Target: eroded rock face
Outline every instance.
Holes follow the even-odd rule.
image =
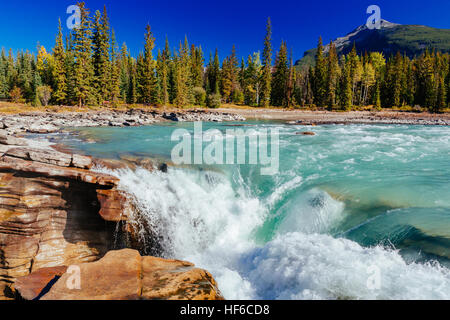
[[[57,280],[66,272],[67,268],[66,266],[61,266],[57,267],[53,267],[43,268],[36,271],[26,276],[18,278],[14,284],[15,290],[20,297],[26,300],[36,300],[46,293]]]
[[[141,249],[133,237],[134,233],[130,224],[125,223],[132,209],[128,206],[127,195],[117,189],[118,179],[112,176],[87,170],[94,164],[91,158],[59,151],[26,139],[7,136],[0,134],[0,300],[21,297],[25,299],[174,299],[222,299],[215,281],[207,271],[196,268],[191,263],[140,255],[136,250],[129,249],[110,251],[115,248],[130,246]],[[77,264],[81,271],[81,290],[70,290],[66,284],[70,275],[65,268]]]
[[[136,250],[128,249],[110,251],[101,259],[95,262],[78,264],[80,279],[80,289],[66,284],[71,283],[74,273],[65,272],[41,299],[46,300],[124,300],[147,299],[178,299],[201,300],[212,300],[223,299],[218,289],[215,281],[207,271],[196,268],[191,263],[177,260],[169,260],[148,256],[141,256]],[[45,287],[43,282],[36,279],[55,279],[51,275],[55,275],[54,269],[48,271],[44,269],[19,279],[17,289],[21,296],[27,299],[39,297],[38,289]]]
[[[61,266],[97,260],[113,247],[115,224],[111,221],[118,221],[125,218],[123,214],[124,210],[120,201],[124,199],[119,197],[115,189],[118,179],[109,175],[97,173],[84,169],[74,167],[74,161],[81,167],[90,167],[91,158],[60,153],[51,149],[28,147],[13,145],[3,145],[6,149],[0,159],[0,299],[10,298],[14,296],[13,288],[16,279],[42,268]],[[9,138],[2,141],[17,142]],[[105,215],[98,214],[103,208]],[[103,195],[99,202],[98,193]]]

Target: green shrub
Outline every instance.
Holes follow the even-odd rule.
[[[219,108],[221,105],[221,95],[217,93],[215,94],[211,94],[208,96],[208,100],[207,103],[208,107],[213,108]]]
[[[194,87],[193,90],[194,101],[195,105],[204,106],[206,101],[206,90],[201,87]]]

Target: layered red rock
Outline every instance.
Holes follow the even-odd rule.
[[[117,222],[127,219],[131,210],[128,206],[127,195],[117,189],[118,179],[113,176],[87,170],[94,164],[91,158],[77,155],[30,143],[25,139],[8,136],[1,137],[0,132],[0,300],[17,298],[19,291],[22,298],[31,299],[222,299],[216,283],[209,273],[187,262],[146,256],[142,257],[134,250],[109,251],[116,246],[117,231],[127,233],[127,242],[122,244],[133,245],[136,241],[133,231],[129,224],[121,225],[125,228],[117,228]],[[64,285],[70,276],[65,267],[75,265],[81,269],[82,289],[74,291]]]
[[[115,223],[107,221],[118,221],[124,211],[121,202],[124,198],[118,196],[116,189],[118,179],[112,176],[74,167],[75,162],[79,167],[90,167],[91,158],[69,154],[63,156],[58,152],[51,149],[12,146],[2,144],[4,153],[0,158],[0,299],[12,298],[15,279],[41,268],[61,266],[97,260],[113,247]],[[103,214],[100,214],[102,204],[106,205]],[[102,194],[101,202],[97,197],[97,191]],[[12,142],[16,140],[7,138],[2,141]]]
[[[76,272],[65,272],[41,299],[46,300],[122,300],[155,299],[214,300],[223,299],[212,276],[207,271],[197,268],[191,263],[178,260],[169,260],[148,256],[141,256],[136,250],[128,249],[110,251],[101,259],[95,262],[78,264],[75,268]],[[23,298],[36,298],[36,288],[45,287],[42,283],[35,279],[42,279],[42,274],[51,274],[53,270],[41,270],[26,276],[19,279],[20,286],[16,288]],[[71,285],[73,278],[79,276],[79,288]]]
[[[127,220],[129,213],[130,208],[127,205],[127,196],[122,192],[116,189],[108,189],[104,190],[99,188],[97,191],[97,197],[100,204],[100,208],[99,213],[102,218],[107,221],[118,221]]]
[[[26,300],[32,300],[40,298],[40,296],[44,294],[46,289],[50,287],[54,282],[66,272],[67,268],[66,266],[60,266],[58,267],[53,267],[43,268],[36,271],[26,276],[17,279],[14,285],[15,290],[19,293],[22,298]]]

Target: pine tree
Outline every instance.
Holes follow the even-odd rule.
[[[54,82],[53,93],[53,100],[58,104],[63,104],[66,102],[67,92],[67,87],[66,72],[67,74],[66,65],[66,55],[64,47],[62,29],[61,25],[61,21],[59,18],[58,33],[56,39],[56,44],[53,50],[53,58],[54,62],[53,75]]]
[[[292,53],[292,49],[291,49],[289,61],[289,68],[288,73],[289,73],[286,91],[287,98],[287,102],[286,107],[290,108],[288,107],[296,106],[297,104],[295,97],[296,81],[296,70],[294,66]]]
[[[21,88],[25,99],[29,101],[33,101],[35,96],[35,89],[33,86],[35,73],[39,73],[36,67],[33,56],[28,52],[20,52],[16,55],[18,56],[17,63],[17,79],[15,83],[17,86]]]
[[[175,95],[174,104],[180,107],[182,107],[192,103],[193,99],[189,81],[190,77],[189,48],[187,38],[185,38],[184,45],[180,44],[178,55],[175,56],[175,66],[174,70],[175,86]]]
[[[73,80],[72,78],[73,86],[73,98],[79,106],[86,104],[97,104],[94,86],[95,75],[92,58],[91,59],[92,54],[91,27],[91,22],[88,9],[85,6],[84,1],[78,4],[80,11],[80,16],[81,14],[80,24],[73,32],[73,47],[74,61]]]
[[[403,65],[402,57],[400,53],[401,52],[397,52],[395,59],[393,63],[393,74],[392,78],[393,80],[390,85],[391,85],[392,92],[391,90],[392,97],[392,101],[391,106],[401,106],[401,102],[402,82],[402,63]]]
[[[218,50],[216,47],[214,58],[212,59],[210,55],[210,60],[207,69],[207,82],[206,86],[207,90],[206,90],[208,94],[218,94],[219,92],[220,74],[220,64],[219,59]]]
[[[154,38],[151,31],[150,24],[146,26],[145,40],[144,53],[140,62],[138,60],[137,80],[140,102],[147,104],[155,103],[157,99],[158,94],[157,90],[155,72],[155,62],[153,58],[152,52],[154,48]]]
[[[191,70],[192,86],[195,87],[202,87],[204,82],[203,80],[204,74],[203,76],[204,71],[203,70],[204,62],[203,53],[201,47],[196,48],[193,44],[191,47],[191,51],[190,55],[191,59]]]
[[[335,45],[331,42],[329,46],[329,51],[327,65],[326,93],[326,103],[330,109],[335,108],[337,101],[337,88],[339,75],[340,71],[338,61]]]
[[[439,112],[446,108],[447,104],[447,94],[446,89],[445,82],[443,77],[439,77],[438,83],[437,98],[436,106],[434,109],[435,112]]]
[[[132,62],[134,61],[131,59],[129,59],[129,70],[130,70],[127,95],[127,103],[130,104],[134,104],[137,102],[138,98],[137,92],[136,73],[136,64]]]
[[[288,102],[287,95],[287,86],[289,78],[289,72],[287,54],[287,49],[286,42],[282,41],[281,45],[276,57],[274,70],[272,81],[271,97],[271,101],[272,105],[277,106],[287,106]]]
[[[221,95],[224,101],[226,102],[230,102],[230,99],[232,91],[232,78],[231,74],[232,72],[231,70],[232,68],[229,56],[228,58],[227,56],[222,63],[222,68],[220,74],[220,83]]]
[[[343,71],[341,83],[341,105],[344,109],[348,110],[351,109],[353,100],[352,80],[351,71],[351,63],[347,58],[343,65]]]
[[[306,105],[311,106],[314,102],[314,89],[313,91],[314,85],[314,69],[311,65],[307,73],[305,81],[305,91],[304,98]]]
[[[261,96],[260,101],[260,106],[267,107],[270,103],[271,92],[272,84],[271,86],[272,78],[272,54],[271,35],[272,31],[271,30],[271,21],[268,17],[266,28],[266,35],[264,41],[263,59],[262,80]]]
[[[324,55],[324,50],[322,40],[320,36],[317,48],[314,71],[314,84],[313,88],[314,92],[314,101],[317,106],[322,107],[326,105],[326,101],[327,99],[326,95],[327,87],[327,66],[326,61]]]
[[[93,28],[93,36],[92,40],[93,48],[93,65],[95,78],[94,83],[96,91],[101,102],[109,100],[112,87],[112,77],[117,75],[112,75],[112,67],[110,60],[110,31],[109,22],[106,9],[105,5],[102,14],[97,10],[95,14]],[[111,48],[111,53],[113,53],[115,48]]]
[[[436,101],[435,82],[435,76],[433,58],[427,49],[425,53],[420,56],[416,63],[417,65],[417,81],[416,100],[418,104],[424,107],[429,108],[433,108]]]
[[[0,56],[0,99],[4,99],[8,97],[9,93],[9,87],[7,81],[6,72],[7,74],[7,60],[4,47],[2,48]]]
[[[161,84],[161,101],[165,107],[170,103],[171,90],[172,92],[171,84],[173,81],[172,69],[171,54],[168,38],[166,37],[165,43],[165,47],[162,53],[163,66]]]
[[[110,51],[111,59],[109,69],[110,79],[105,79],[107,80],[106,84],[109,90],[105,90],[105,94],[108,94],[111,101],[114,105],[118,102],[121,92],[121,69],[123,65],[118,51],[118,47],[116,39],[114,30],[112,30],[111,39],[111,53]]]
[[[231,90],[232,96],[240,89],[239,82],[239,63],[236,52],[236,47],[233,43],[231,54],[229,58],[229,76],[231,83]]]
[[[17,77],[18,73],[16,67],[15,69],[15,64],[14,57],[12,51],[12,49],[10,49],[8,55],[6,66],[6,73],[5,75],[8,88],[10,91],[17,83]]]
[[[130,58],[127,46],[126,47],[125,41],[122,45],[120,53],[119,61],[120,69],[119,86],[120,96],[121,100],[127,102],[128,100],[128,92],[130,77],[130,64],[129,60]]]

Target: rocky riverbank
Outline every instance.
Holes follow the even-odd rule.
[[[315,125],[336,124],[392,124],[415,125],[450,125],[450,113],[439,114],[385,111],[375,112],[365,111],[337,112],[275,109],[265,108],[223,108],[211,110],[205,109],[153,109],[140,109],[118,110],[110,109],[98,111],[74,112],[31,112],[15,114],[6,114],[0,115],[0,128],[11,134],[26,133],[47,133],[56,132],[65,127],[132,126],[150,125],[158,122],[171,121],[201,121],[210,122],[256,120],[275,120],[284,121],[288,124]]]
[[[0,129],[6,130],[7,133],[14,134],[26,132],[31,133],[47,133],[56,132],[62,128],[67,127],[87,127],[110,126],[139,126],[152,124],[165,121],[211,121],[215,122],[228,121],[242,121],[246,119],[239,114],[223,112],[211,112],[203,109],[183,110],[176,110],[166,111],[158,109],[149,110],[147,109],[131,109],[126,111],[120,110],[110,110],[83,112],[70,112],[66,113],[48,112],[38,112],[0,115]]]
[[[0,300],[17,298],[34,299],[222,299],[214,280],[207,271],[195,268],[191,263],[150,257],[143,257],[136,251],[114,251],[133,244],[133,233],[127,226],[126,222],[130,208],[127,202],[127,195],[117,190],[118,179],[112,176],[89,171],[95,161],[89,157],[57,151],[50,144],[13,136],[6,130],[0,130]],[[81,280],[84,285],[80,290],[70,291],[65,284],[67,266],[76,265],[81,269]]]
[[[418,113],[410,112],[401,112],[389,110],[377,111],[356,111],[344,112],[322,111],[294,110],[292,109],[248,108],[223,108],[216,111],[228,114],[235,114],[249,119],[260,120],[276,120],[285,121],[289,124],[316,125],[339,124],[391,124],[414,125],[450,125],[450,113],[437,114],[433,114],[425,112]]]

